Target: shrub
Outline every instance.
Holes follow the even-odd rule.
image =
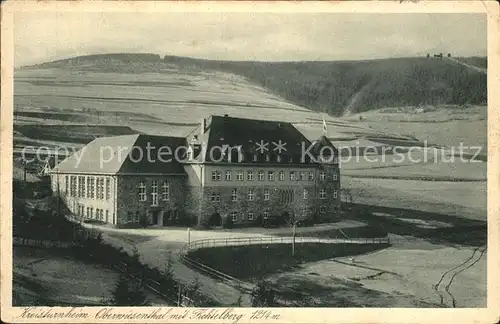
[[[143,289],[141,284],[136,282],[132,282],[129,277],[124,274],[121,274],[111,294],[112,294],[111,303],[116,306],[144,306],[149,304],[144,293]]]
[[[228,217],[225,218],[223,225],[223,227],[228,229],[233,228],[234,224],[232,219],[233,218],[228,216]]]
[[[251,294],[252,302],[252,307],[271,307],[276,305],[275,297],[276,297],[274,289],[270,283],[265,281],[260,281],[254,289]]]

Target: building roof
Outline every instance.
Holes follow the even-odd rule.
[[[184,174],[184,170],[181,163],[174,156],[176,149],[186,147],[186,138],[147,135],[143,134],[117,136],[97,138],[64,160],[55,167],[52,172],[59,173],[88,173],[111,174],[135,174],[139,173],[158,174]],[[178,157],[184,158],[185,150],[178,149]]]
[[[238,161],[238,152],[243,153],[243,162],[247,163],[270,164],[289,164],[310,163],[308,156],[302,161],[303,152],[311,146],[311,142],[298,130],[291,123],[278,121],[260,120],[238,118],[226,116],[213,116],[207,121],[207,125],[201,140],[205,144],[200,156],[198,158],[200,162],[216,162],[220,163],[229,162],[227,157],[231,156],[231,161]],[[225,154],[226,158],[221,160],[221,149],[226,146],[231,148],[231,154]],[[281,142],[283,146],[281,152],[278,146]],[[260,144],[267,144],[264,149]],[[329,145],[333,145],[325,138]],[[323,142],[317,145],[323,145]]]

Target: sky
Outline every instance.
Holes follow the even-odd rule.
[[[16,12],[14,18],[14,51],[15,67],[81,55],[105,53],[153,53],[161,55],[173,55],[212,59],[274,61],[372,59],[394,57],[419,56],[429,53],[450,53],[454,56],[487,56],[487,43],[486,39],[487,23],[485,14],[396,14],[344,13],[147,13],[42,12]]]

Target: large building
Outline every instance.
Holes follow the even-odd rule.
[[[72,212],[83,217],[100,220],[120,226],[139,224],[166,225],[184,220],[188,223],[218,225],[230,216],[234,223],[250,224],[260,217],[294,216],[298,219],[308,218],[334,220],[338,217],[340,202],[340,181],[337,150],[325,136],[311,142],[290,123],[236,118],[225,115],[203,119],[199,126],[186,137],[169,137],[140,134],[100,138],[94,140],[51,170],[52,190],[61,197]]]

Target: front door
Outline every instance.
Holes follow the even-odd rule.
[[[158,222],[156,224],[161,226],[162,224],[163,226],[164,221],[164,219],[163,221],[165,214],[164,216],[164,211],[159,211],[158,214]]]
[[[169,222],[171,218],[171,212],[170,210],[165,212],[164,211],[163,218],[163,226],[168,226],[169,224]]]
[[[152,213],[152,224],[158,224],[158,212],[154,211]]]

